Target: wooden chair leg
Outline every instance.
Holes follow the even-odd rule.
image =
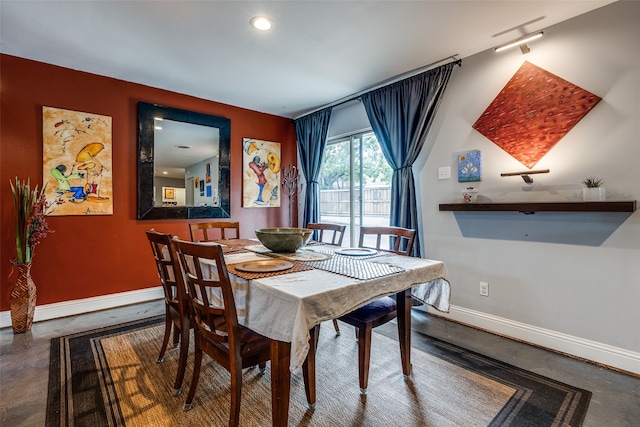
[[[199,347],[197,343],[198,339],[196,335],[196,347],[194,357],[194,363],[192,379],[188,395],[185,403],[183,409],[184,412],[191,410],[193,407],[193,401],[197,387],[199,379],[200,372],[203,353]]]
[[[364,328],[358,328],[358,363],[359,371],[360,395],[367,395],[368,377],[370,362],[370,357],[372,333],[372,327],[369,325]]]
[[[336,319],[333,319],[333,325],[337,336],[341,335],[340,334],[340,331],[338,323]]]
[[[180,343],[180,335],[181,333],[180,328],[177,323],[173,323],[173,338],[172,345],[173,343],[173,348],[177,348]]]
[[[241,400],[242,382],[242,360],[239,358],[232,362],[230,372],[231,381],[230,386],[231,394],[230,398],[231,402],[230,411],[229,427],[239,427],[239,420]]]
[[[157,363],[161,363],[164,361],[164,357],[168,344],[170,336],[173,323],[169,311],[169,307],[165,306],[166,310],[165,315],[165,331],[162,344],[159,355],[157,359]]]
[[[189,340],[190,330],[187,323],[183,325],[181,332],[180,345],[180,351],[179,360],[176,378],[174,385],[173,395],[176,396],[180,395],[182,391],[182,385],[184,378],[187,363],[189,347]]]

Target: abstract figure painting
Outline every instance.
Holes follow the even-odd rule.
[[[474,124],[474,128],[516,159],[530,169],[596,105],[601,98],[529,62],[525,62],[509,81]]]
[[[112,117],[49,107],[44,106],[43,111],[43,185],[46,185],[46,196],[49,204],[48,215],[113,215],[112,154]]]
[[[243,207],[280,207],[280,143],[244,138],[243,143]]]
[[[205,179],[207,184],[211,183],[211,163],[206,163],[205,170]]]

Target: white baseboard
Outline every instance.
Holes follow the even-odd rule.
[[[462,323],[503,336],[512,338],[574,356],[634,374],[640,375],[640,353],[577,337],[484,313],[452,305],[449,314],[434,311],[433,315]]]
[[[162,287],[156,287],[101,296],[44,305],[40,305],[36,307],[34,317],[34,322],[42,321],[117,307],[160,299],[164,298]],[[0,312],[0,328],[11,327],[11,318],[10,311]]]

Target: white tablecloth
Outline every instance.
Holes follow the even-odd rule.
[[[404,268],[404,272],[369,280],[361,280],[318,269],[255,279],[249,281],[231,274],[239,320],[241,324],[269,338],[292,343],[290,370],[295,373],[302,366],[309,348],[309,330],[321,322],[339,317],[380,297],[393,294],[411,287],[412,296],[440,311],[449,312],[450,291],[449,276],[445,264],[441,261],[401,256],[390,254],[367,259],[366,261],[387,264]],[[264,255],[250,252],[225,255],[225,262],[229,265],[236,263],[270,258]],[[322,251],[333,251],[337,247],[320,245],[311,247]],[[353,262],[362,262],[356,258]]]

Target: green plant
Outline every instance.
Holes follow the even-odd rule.
[[[601,186],[605,183],[604,182],[601,178],[593,177],[589,177],[585,179],[581,182],[588,188],[596,188]]]
[[[45,213],[47,205],[45,194],[45,187],[39,190],[37,185],[32,191],[31,189],[30,178],[25,182],[16,177],[15,184],[10,181],[14,204],[17,213],[16,224],[16,259],[11,261],[16,264],[31,263],[34,254],[35,246],[45,237],[53,231],[49,228],[45,218]]]

